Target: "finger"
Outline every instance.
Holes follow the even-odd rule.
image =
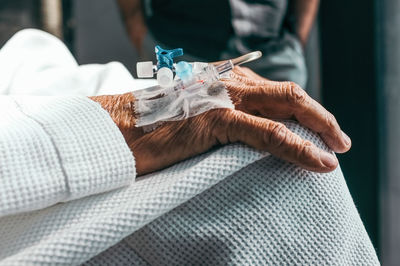
[[[286,126],[281,123],[259,117],[253,116],[237,110],[227,110],[225,115],[220,118],[227,123],[222,123],[228,126],[217,134],[220,143],[241,141],[257,149],[270,152],[272,154],[282,159],[293,163],[307,170],[318,172],[329,172],[335,169],[338,165],[338,161],[334,155],[320,149],[310,142],[304,140],[289,130]]]
[[[231,73],[230,75],[230,79],[229,79],[225,81],[238,82],[250,86],[256,86],[263,85],[269,80],[260,76],[249,69],[247,68],[239,67],[235,67]]]
[[[320,104],[309,96],[300,86],[292,82],[274,83],[275,89],[275,95],[285,101],[287,106],[291,109],[295,118],[303,125],[320,134],[320,135],[327,145],[335,151],[340,153],[348,151],[351,146],[351,140],[340,128],[335,117]]]
[[[348,151],[351,146],[351,140],[340,128],[334,116],[323,107],[316,101],[309,96],[303,89],[293,82],[269,82],[268,85],[260,86],[255,86],[239,89],[241,92],[240,97],[242,98],[240,102],[242,109],[250,113],[259,113],[263,116],[280,119],[294,118],[303,125],[320,134],[320,135],[327,145],[336,152],[340,153]],[[233,84],[227,84],[228,89]],[[238,84],[234,85],[238,88]]]
[[[265,81],[269,80],[259,75],[250,69],[246,67],[244,67],[236,66],[233,70],[232,72],[237,75],[250,80],[261,81]]]

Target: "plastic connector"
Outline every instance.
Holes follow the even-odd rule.
[[[228,61],[222,62],[222,63],[215,66],[217,71],[220,75],[229,71],[233,69],[234,67],[234,65],[232,61],[230,60],[226,60]]]
[[[136,66],[137,74],[138,77],[141,78],[152,78],[154,74],[153,65],[154,64],[150,61],[146,61],[144,62],[138,62]]]
[[[185,61],[181,61],[176,64],[175,69],[176,74],[180,79],[184,81],[190,79],[192,76],[192,66],[188,63]]]
[[[182,48],[178,48],[171,50],[166,50],[157,45],[155,48],[155,50],[157,61],[157,69],[162,69],[160,68],[166,67],[172,70],[173,68],[173,58],[184,55],[183,54],[183,50]]]
[[[162,68],[158,70],[157,75],[157,80],[159,85],[164,88],[169,87],[173,85],[173,74],[172,70],[166,67],[162,67]]]

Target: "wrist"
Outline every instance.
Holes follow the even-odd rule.
[[[132,93],[124,93],[126,94],[114,95],[110,95],[94,96],[88,97],[92,100],[99,103],[103,109],[107,111],[112,119],[119,129],[124,137],[128,145],[135,139],[141,135],[143,132],[136,127],[136,120],[134,108],[134,103],[135,99]]]

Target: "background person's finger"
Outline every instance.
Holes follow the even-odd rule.
[[[329,172],[337,168],[338,162],[335,156],[320,149],[310,142],[304,140],[289,130],[286,126],[281,123],[255,116],[236,110],[225,110],[226,114],[221,116],[222,123],[219,125],[226,125],[217,127],[216,136],[221,144],[240,141],[249,145],[257,149],[267,151],[276,156],[282,159],[293,163],[305,169],[318,172]]]
[[[226,84],[229,91],[233,94],[232,98],[239,98],[237,108],[251,114],[259,114],[265,117],[279,119],[287,119],[294,118],[303,125],[320,134],[326,144],[336,152],[345,152],[349,150],[351,146],[351,141],[349,137],[342,132],[334,116],[312,98],[301,88],[296,84],[292,82],[268,82],[267,85],[257,86],[246,86],[236,82],[228,81]],[[238,91],[238,96],[233,95]]]

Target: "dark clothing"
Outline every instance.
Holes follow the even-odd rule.
[[[210,60],[217,60],[223,51],[227,49],[229,41],[234,37],[238,37],[246,42],[247,46],[253,44],[257,46],[260,43],[264,43],[273,38],[277,38],[281,32],[282,24],[287,8],[287,0],[185,0],[152,0],[150,6],[151,10],[145,10],[149,27],[154,37],[170,47],[182,47],[188,53]],[[148,2],[143,5],[148,7]]]
[[[263,54],[262,58],[248,65],[259,74],[274,80],[291,80],[305,86],[307,75],[301,45],[295,35],[291,33],[286,23],[287,19],[288,0],[143,0],[144,11],[150,31],[157,43],[165,45],[167,49],[182,47],[186,55],[177,60],[190,60],[213,61],[231,58],[259,49]]]
[[[229,5],[228,0],[153,0],[151,5],[152,11],[152,15],[147,17],[147,23],[154,37],[170,47],[182,47],[185,52],[210,60],[215,60],[219,58],[221,52],[226,48],[229,38],[233,35],[233,31],[231,23],[231,11]]]

